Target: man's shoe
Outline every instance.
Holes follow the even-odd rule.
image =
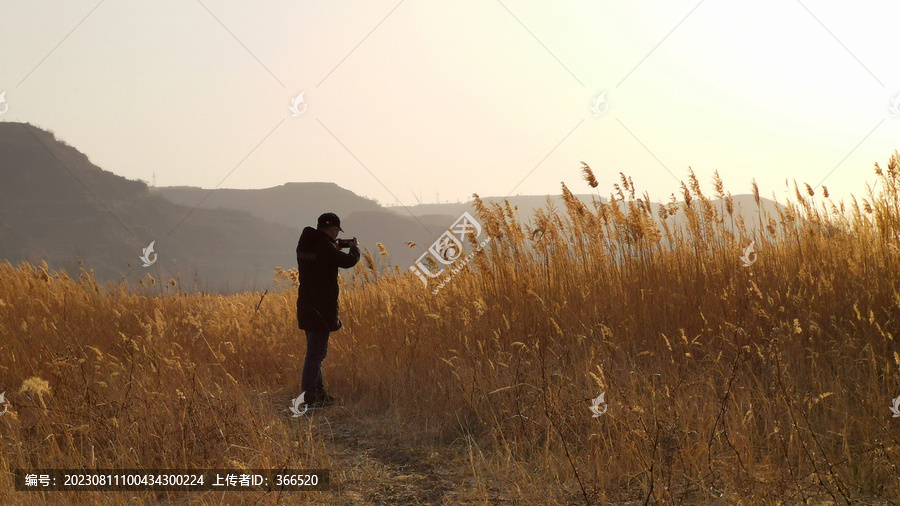
[[[334,405],[336,399],[328,394],[323,395],[314,397],[307,402],[307,406],[311,409],[315,409],[327,407]]]

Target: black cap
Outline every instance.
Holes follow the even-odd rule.
[[[317,227],[321,229],[326,227],[337,226],[342,233],[343,229],[340,226],[340,218],[336,214],[332,213],[325,213],[320,215],[318,219]]]

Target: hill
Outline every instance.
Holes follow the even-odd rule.
[[[207,290],[251,289],[269,283],[274,266],[290,267],[295,262],[293,252],[298,230],[270,223],[240,211],[195,209],[175,204],[151,193],[146,184],[121,177],[97,167],[82,153],[55,138],[51,132],[24,123],[0,123],[0,258],[14,263],[27,261],[38,264],[45,261],[54,268],[77,274],[81,263],[93,270],[99,281],[135,280],[149,272],[165,279],[181,276],[183,283]],[[145,269],[139,257],[152,240],[158,257],[157,263]]]
[[[149,272],[165,280],[180,276],[184,285],[204,290],[226,292],[271,287],[273,268],[295,268],[294,248],[302,227],[315,224],[317,216],[326,210],[340,214],[346,237],[355,236],[376,258],[377,265],[406,270],[465,210],[474,214],[473,202],[385,208],[333,183],[290,183],[267,189],[206,189],[194,187],[149,188],[144,182],[125,179],[92,164],[88,157],[49,132],[25,123],[0,123],[0,258],[14,262],[27,261],[77,273],[82,262],[102,281],[135,280]],[[520,224],[530,228],[535,210],[551,204],[564,213],[565,205],[560,196],[483,197],[485,204],[509,202],[518,211]],[[751,195],[734,196],[736,213],[743,213],[751,230],[757,226],[757,207]],[[142,250],[153,242],[158,261],[147,269],[139,259]],[[596,194],[575,195],[592,210],[594,201],[608,202]],[[761,208],[774,216],[775,203],[762,199]],[[382,260],[375,243],[382,243],[391,257]],[[669,223],[680,224],[684,214],[679,212]],[[722,201],[712,200],[714,207],[725,208]],[[660,204],[650,204],[656,217]]]

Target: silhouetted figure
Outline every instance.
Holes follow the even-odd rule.
[[[356,239],[350,241],[349,253],[341,252],[336,240],[338,233],[342,231],[339,217],[333,213],[324,213],[318,219],[317,228],[305,227],[301,234],[296,250],[299,275],[299,287],[297,305],[298,326],[307,335],[307,348],[302,377],[302,389],[306,394],[304,401],[311,407],[322,407],[334,404],[334,398],[325,391],[321,366],[326,354],[329,334],[341,328],[342,324],[338,315],[338,268],[352,268],[359,260],[360,254]]]

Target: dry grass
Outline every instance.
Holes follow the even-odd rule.
[[[366,255],[341,293],[344,330],[332,336],[324,376],[346,406],[298,423],[285,414],[290,399],[298,394],[304,344],[295,319],[295,270],[276,273],[283,284],[274,293],[219,296],[181,293],[176,282],[149,281],[141,294],[121,286],[99,287],[86,272],[76,280],[42,266],[0,264],[0,376],[11,410],[0,418],[0,503],[38,502],[37,496],[12,493],[11,470],[21,467],[155,468],[297,467],[333,469],[333,491],[302,495],[305,500],[328,502],[516,502],[520,503],[691,502],[881,503],[900,496],[900,419],[891,419],[890,402],[900,391],[897,337],[900,333],[900,156],[896,152],[885,170],[876,167],[881,187],[846,209],[808,188],[776,216],[759,215],[756,232],[749,231],[716,177],[715,190],[726,206],[718,210],[691,175],[679,203],[666,204],[656,217],[625,176],[608,203],[585,207],[564,186],[565,210],[545,209],[528,225],[519,222],[515,208],[477,204],[477,216],[491,238],[489,246],[435,296],[412,275],[379,267],[386,254]],[[108,504],[173,500],[185,494],[53,494],[39,500]],[[194,503],[295,501],[296,497],[207,494],[186,496]],[[605,391],[609,410],[592,418],[588,400]],[[759,261],[743,268],[739,257],[754,240]],[[583,167],[586,182],[597,185],[587,165]],[[682,215],[684,226],[674,226],[673,215]]]

